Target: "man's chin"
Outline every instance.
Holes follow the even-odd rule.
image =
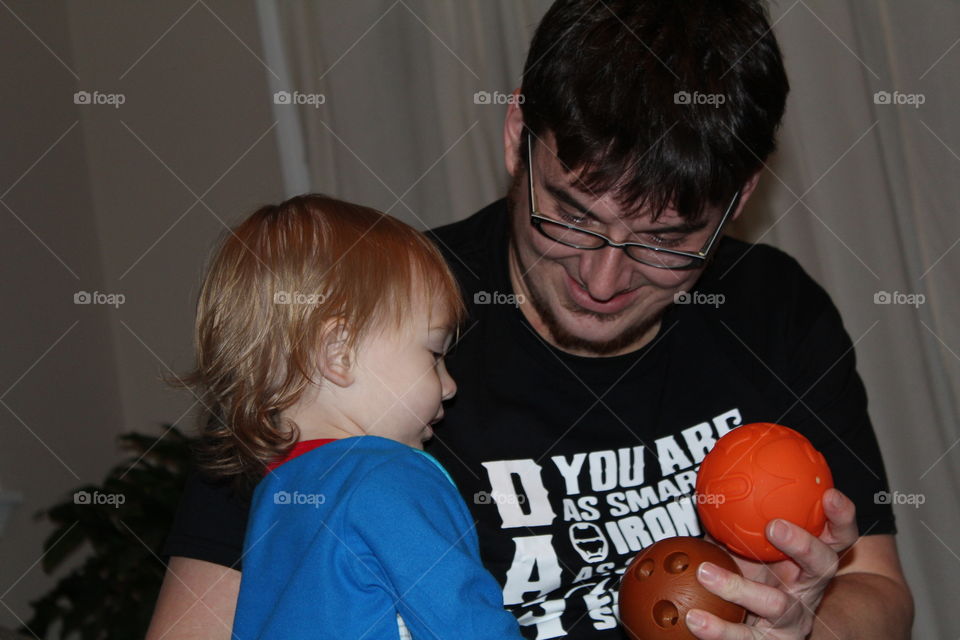
[[[598,356],[611,356],[637,349],[650,340],[652,331],[658,326],[663,309],[653,313],[645,313],[639,318],[630,317],[632,311],[636,313],[637,305],[648,301],[637,300],[631,305],[612,313],[602,313],[582,307],[563,293],[562,287],[552,303],[539,283],[526,271],[521,276],[528,294],[528,302],[548,333],[550,341],[562,350],[579,355]]]
[[[659,322],[659,314],[655,317],[629,322],[624,313],[602,314],[578,307],[572,309],[565,307],[555,313],[552,309],[538,309],[539,314],[550,333],[554,344],[564,350],[574,353],[584,353],[596,356],[609,356],[628,352],[641,346],[643,340]]]
[[[565,323],[571,326],[575,325],[589,329],[589,327],[610,326],[622,320],[626,312],[622,310],[615,313],[605,313],[591,310],[573,303],[567,303],[562,308],[559,314],[564,318]]]

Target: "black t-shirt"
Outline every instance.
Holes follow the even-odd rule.
[[[507,262],[508,222],[505,201],[501,199],[468,219],[432,231],[462,286],[471,316],[446,364],[459,388],[427,449],[449,470],[476,519],[483,561],[502,585],[505,604],[517,616],[526,638],[624,639],[615,619],[618,580],[637,552],[660,539],[678,535],[703,535],[691,498],[698,465],[717,439],[732,428],[752,422],[778,422],[804,433],[829,461],[836,486],[855,502],[861,535],[895,533],[893,510],[873,497],[888,488],[881,456],[866,409],[865,389],[855,369],[854,348],[828,295],[790,257],[775,248],[724,238],[690,296],[691,304],[673,304],[665,313],[657,336],[645,347],[626,355],[600,358],[578,357],[552,347],[537,334],[508,296],[512,294]],[[195,475],[190,481],[165,553],[238,566],[243,542],[243,502]]]

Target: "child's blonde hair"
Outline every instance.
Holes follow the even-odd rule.
[[[195,330],[196,366],[186,377],[169,382],[175,387],[192,389],[205,407],[197,450],[202,466],[217,476],[234,478],[244,485],[261,477],[265,465],[283,456],[299,436],[294,425],[279,424],[279,413],[296,403],[316,373],[318,348],[331,322],[348,328],[347,347],[353,351],[368,333],[391,325],[399,328],[410,315],[411,301],[425,294],[430,309],[438,301],[455,327],[462,323],[466,314],[459,287],[440,252],[424,234],[380,211],[311,193],[260,208],[224,238],[208,267],[198,300]]]

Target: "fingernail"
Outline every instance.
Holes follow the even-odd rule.
[[[840,493],[834,492],[832,496],[831,502],[834,508],[839,509],[843,507],[844,503],[843,499]]]
[[[691,611],[687,613],[686,620],[687,627],[691,629],[702,629],[706,623],[705,617],[700,613],[696,611]]]
[[[772,537],[781,542],[787,542],[789,539],[789,529],[783,521],[779,520],[775,520],[771,530]]]
[[[698,571],[702,580],[713,583],[720,577],[715,567],[710,563],[704,562],[699,567]]]

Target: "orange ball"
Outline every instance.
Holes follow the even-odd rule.
[[[779,561],[787,557],[767,540],[764,531],[769,521],[777,518],[787,520],[818,536],[822,533],[826,520],[822,505],[823,493],[833,486],[832,474],[823,455],[814,448],[807,438],[792,429],[772,423],[753,423],[736,428],[721,438],[703,461],[698,473],[696,486],[698,513],[709,534],[732,551],[746,557],[765,562]]]
[[[729,622],[740,623],[745,619],[746,611],[738,605],[728,602],[706,590],[696,579],[696,570],[702,562],[708,561],[732,572],[742,575],[737,565],[727,552],[712,543],[693,537],[675,537],[662,540],[644,550],[634,558],[621,579],[618,604],[620,621],[631,640],[696,640],[695,636],[686,628],[685,615],[692,608],[708,611]]]

